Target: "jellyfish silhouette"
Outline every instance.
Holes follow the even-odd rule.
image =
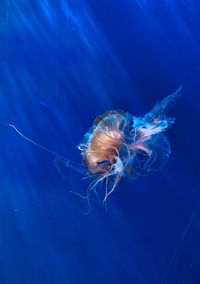
[[[145,176],[161,169],[166,163],[171,152],[170,148],[170,144],[167,138],[163,133],[175,122],[175,118],[166,116],[167,110],[175,104],[176,100],[180,95],[181,86],[176,91],[157,103],[148,113],[140,117],[136,117],[122,110],[110,110],[99,116],[95,120],[93,125],[85,135],[78,147],[82,155],[82,163],[76,163],[35,142],[23,134],[13,125],[9,124],[22,137],[40,148],[49,152],[55,156],[54,163],[60,172],[61,164],[78,172],[85,176],[93,179],[87,190],[86,198],[89,198],[91,192],[97,193],[98,184],[105,181],[105,191],[103,195],[103,204],[105,205],[108,197],[116,188],[122,177],[127,177],[130,181],[134,181],[138,176]]]

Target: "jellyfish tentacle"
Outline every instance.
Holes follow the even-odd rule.
[[[106,193],[104,197],[103,202],[104,207],[106,207],[106,204],[107,200],[111,193],[113,193],[116,188],[117,185],[121,177],[122,176],[118,175],[117,176],[113,185],[110,191],[107,190],[107,186],[106,189]]]
[[[55,156],[54,161],[54,162],[58,167],[58,162],[66,166],[67,167],[72,169],[77,172],[82,174],[87,175],[88,172],[83,165],[72,161],[69,159],[68,159],[54,151],[53,151],[42,145],[34,141],[25,135],[20,131],[17,129],[15,125],[11,124],[8,125],[8,126],[13,128],[22,138],[26,140],[32,144],[45,151],[46,151]]]
[[[86,199],[87,200],[88,210],[89,211],[85,212],[81,211],[82,214],[85,215],[89,215],[91,212],[90,196],[90,195],[89,191],[85,196],[78,193],[79,192],[74,191],[70,191],[70,193],[72,193],[76,195],[80,198],[84,200]]]

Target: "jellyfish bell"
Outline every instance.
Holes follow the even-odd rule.
[[[33,141],[18,130],[13,124],[8,125],[13,128],[18,134],[28,141],[40,148],[47,151],[55,156],[54,163],[61,174],[60,167],[61,164],[68,168],[70,168],[77,172],[82,174],[86,177],[93,178],[93,180],[89,186],[86,198],[90,196],[91,192],[97,193],[98,184],[105,181],[105,190],[103,196],[103,204],[105,205],[108,197],[116,188],[119,182],[122,177],[127,177],[130,181],[134,181],[137,177],[149,175],[152,172],[160,170],[166,163],[171,152],[169,141],[163,133],[174,123],[175,118],[167,117],[166,112],[175,102],[180,95],[181,87],[173,93],[162,100],[156,103],[152,110],[140,117],[136,117],[122,110],[110,110],[99,116],[95,120],[93,125],[85,135],[78,148],[81,152],[83,164],[74,162],[51,150]]]
[[[124,145],[123,139],[124,139],[121,133],[120,127],[122,119],[121,114],[117,112],[110,111],[103,115],[101,120],[98,116],[98,123],[96,119],[93,126],[90,130],[85,136],[83,140],[78,147],[82,152],[83,161],[86,166],[92,174],[103,172],[101,173],[105,174],[114,170],[120,172],[120,165],[123,166],[123,164],[119,154],[120,146]]]

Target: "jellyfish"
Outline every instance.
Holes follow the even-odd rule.
[[[93,179],[88,187],[86,196],[88,199],[92,192],[97,193],[98,185],[103,182],[105,183],[103,198],[103,204],[106,205],[107,199],[114,191],[123,177],[127,178],[131,182],[141,176],[146,176],[163,168],[167,161],[171,153],[170,144],[164,132],[170,128],[175,121],[175,117],[168,117],[166,113],[175,103],[180,94],[182,87],[179,87],[176,91],[162,100],[158,101],[152,109],[145,115],[137,117],[122,110],[110,110],[99,116],[95,120],[92,126],[83,138],[77,148],[81,151],[82,163],[78,163],[70,160],[59,154],[33,141],[18,130],[13,124],[9,124],[19,135],[36,146],[55,155],[54,163],[60,173],[61,164],[87,177]]]

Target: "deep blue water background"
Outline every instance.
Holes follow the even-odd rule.
[[[159,284],[200,283],[200,217],[199,154],[200,54],[200,5],[198,0],[153,0],[95,1],[43,0],[27,1],[1,0],[0,5],[0,284],[39,284],[114,283]],[[87,216],[80,214],[84,204],[69,191],[74,187],[80,192],[85,192],[87,184],[81,177],[69,170],[65,172],[70,180],[64,180],[57,172],[53,164],[53,156],[28,143],[8,127],[8,123],[13,123],[24,133],[36,141],[61,154],[75,161],[81,161],[80,154],[76,147],[96,116],[110,109],[123,109],[135,115],[141,115],[151,109],[157,99],[163,98],[176,89],[179,85],[183,86],[182,97],[169,113],[177,118],[176,123],[167,133],[171,143],[172,153],[169,162],[163,170],[148,177],[139,179],[131,184],[124,179],[110,199],[107,210],[100,206],[93,204],[93,211]]]

